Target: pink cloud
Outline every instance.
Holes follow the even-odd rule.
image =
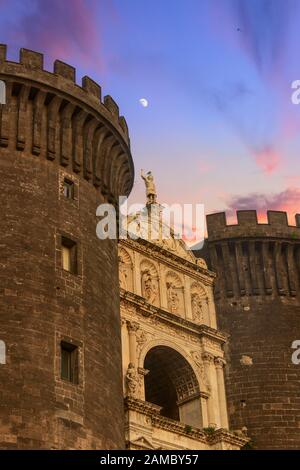
[[[199,173],[201,174],[205,174],[210,172],[215,169],[215,164],[214,164],[210,162],[204,161],[206,160],[201,160],[197,165]]]
[[[12,39],[31,49],[38,50],[46,53],[48,58],[54,59],[71,60],[85,66],[96,66],[98,69],[103,67],[103,62],[101,59],[101,49],[102,43],[98,26],[97,25],[97,1],[93,0],[73,0],[70,2],[59,0],[39,0],[35,5],[35,10],[21,18],[18,26],[11,35]]]
[[[255,161],[256,163],[259,168],[263,170],[263,172],[267,174],[268,175],[272,174],[276,170],[277,170],[281,162],[281,158],[277,151],[273,148],[270,146],[266,145],[261,149],[255,152],[254,151]]]
[[[266,222],[266,214],[267,210],[276,210],[288,212],[289,223],[293,225],[295,224],[295,219],[294,217],[296,213],[300,213],[300,188],[295,187],[291,187],[281,192],[267,195],[260,193],[251,193],[247,195],[238,196],[232,196],[227,199],[227,208],[228,214],[231,219],[234,218],[237,210],[257,210],[259,222]]]

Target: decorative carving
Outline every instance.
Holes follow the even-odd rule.
[[[178,368],[169,374],[172,380],[176,390],[178,402],[181,402],[189,398],[194,397],[198,397],[200,391],[198,382],[194,372],[191,368],[190,365],[186,365],[186,366]]]
[[[139,380],[138,373],[133,363],[129,363],[126,375],[127,395],[131,397],[136,397],[138,391],[139,385]]]
[[[127,326],[129,333],[133,333],[137,332],[139,328],[139,324],[135,322],[129,321],[127,321]]]
[[[214,362],[214,355],[206,351],[202,353],[202,358],[204,362],[211,364]]]
[[[195,321],[202,323],[203,321],[203,315],[202,302],[199,294],[197,293],[193,293],[191,294],[192,314],[192,319]]]
[[[137,336],[137,345],[138,349],[141,349],[146,342],[147,340],[147,336],[143,330],[139,330]]]
[[[153,303],[155,301],[157,294],[157,290],[152,278],[151,274],[149,270],[145,270],[142,274],[142,289],[144,296],[149,303]]]
[[[154,450],[157,448],[153,447],[153,446],[151,442],[143,436],[139,436],[137,439],[130,441],[130,450]],[[148,422],[150,424],[151,422],[151,418]]]
[[[178,311],[179,303],[179,299],[176,287],[172,282],[167,282],[166,284],[167,290],[167,294],[168,306],[169,310],[173,313],[177,313]]]
[[[142,376],[144,377],[150,372],[149,369],[147,369],[139,367],[138,369],[138,373]]]
[[[240,361],[241,365],[246,366],[252,366],[253,364],[253,360],[250,356],[246,355],[242,355]]]
[[[201,353],[197,351],[193,351],[195,352],[192,352],[192,357],[199,371],[202,382],[208,391],[210,391],[211,388],[208,376],[205,369],[203,359],[201,356]]]
[[[119,279],[120,287],[126,290],[133,291],[133,271],[132,262],[130,256],[126,250],[120,246],[119,251]]]
[[[201,279],[202,282],[211,286],[215,277],[211,272],[199,265],[197,260],[192,250],[188,250],[184,241],[180,239],[175,239],[172,237],[164,240],[158,239],[151,240],[151,243],[144,242],[142,248],[143,254],[147,255],[153,259],[156,259],[165,262],[167,256],[169,262],[171,262],[175,269],[186,271],[188,275],[194,276],[196,274],[197,278]],[[119,243],[132,249],[141,248],[141,245],[134,240],[126,239],[128,240],[121,240]],[[171,245],[169,249],[169,241]]]
[[[158,305],[159,301],[158,288],[158,276],[157,271],[155,267],[152,263],[147,260],[143,260],[141,264],[141,281],[142,295],[147,301],[152,304]]]
[[[121,287],[126,290],[128,290],[128,279],[127,281],[128,276],[127,271],[124,265],[124,263],[121,257],[119,257],[119,279],[120,287]]]
[[[175,240],[172,236],[172,233],[171,236],[168,238],[162,238],[162,243],[163,247],[167,250],[172,250],[170,251],[176,252],[177,247],[176,244]]]
[[[173,313],[180,314],[184,313],[184,307],[183,288],[181,280],[179,276],[174,272],[169,272],[166,276],[166,283],[167,295],[168,309]]]
[[[208,321],[209,312],[208,311],[208,301],[207,294],[203,286],[198,282],[194,282],[191,286],[191,296],[192,318],[194,322],[200,323],[204,323]]]
[[[210,338],[205,337],[203,338],[202,339],[202,344],[204,349],[209,349],[213,350],[218,356],[221,352],[221,349],[219,343]]]
[[[164,333],[175,338],[182,338],[187,342],[194,343],[203,348],[203,350],[208,350],[213,353],[215,357],[223,355],[221,346],[226,340],[226,336],[217,331],[203,324],[199,325],[194,324],[187,320],[174,314],[172,314],[154,305],[149,305],[142,297],[130,292],[121,292],[121,315],[125,317],[129,321],[134,320],[138,322],[142,322],[147,318],[147,324],[155,331],[163,329]],[[147,332],[147,337],[152,334]]]
[[[223,358],[219,357],[218,357],[214,359],[214,361],[216,368],[223,369],[223,368],[226,364],[226,362]]]

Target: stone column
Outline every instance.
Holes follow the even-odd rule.
[[[137,295],[141,295],[141,282],[140,263],[140,255],[135,250],[133,253],[134,258],[133,269],[133,290]]]
[[[140,398],[145,401],[146,400],[145,393],[145,383],[144,378],[149,372],[149,370],[144,368],[139,367],[138,370],[140,385]]]
[[[167,309],[167,299],[165,281],[165,271],[164,266],[160,263],[158,264],[159,282],[160,304],[160,307]]]
[[[209,394],[204,392],[200,392],[200,402],[202,418],[202,427],[205,428],[209,426],[208,413],[208,404]]]
[[[123,318],[121,318],[121,332],[122,352],[122,359],[123,379],[123,389],[125,386],[125,378],[127,370],[128,364],[130,362],[129,349],[129,341],[127,327],[127,321]]]
[[[128,320],[127,325],[129,336],[129,362],[133,364],[135,367],[137,366],[136,361],[137,341],[136,340],[136,332],[139,328],[139,327],[138,323],[129,321]]]
[[[191,284],[190,279],[189,277],[184,275],[184,296],[185,318],[189,319],[187,320],[192,320],[192,315],[191,298],[191,294],[190,290]]]
[[[225,389],[224,376],[224,372],[223,370],[226,363],[224,359],[220,357],[216,357],[214,361],[217,375],[217,383],[218,391],[219,405],[220,413],[221,427],[225,429],[228,429],[228,423],[227,406]]]
[[[209,286],[208,288],[207,286],[207,306],[208,326],[213,327],[211,328],[217,329],[216,319],[216,315],[215,306],[213,299],[213,288]]]
[[[203,317],[203,322],[209,326],[214,328],[216,327],[212,325],[211,322],[210,305],[209,297],[208,296],[202,301],[205,306],[204,312],[205,314]]]
[[[215,403],[217,399],[215,391],[215,383],[213,375],[214,371],[214,356],[208,352],[204,352],[202,357],[204,364],[205,372],[207,376],[209,384],[208,385],[209,391],[209,395],[207,399],[207,407],[208,427],[216,427],[218,423],[217,422],[216,403]]]

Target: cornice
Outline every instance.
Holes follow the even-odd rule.
[[[128,239],[120,239],[119,243],[142,254],[151,255],[152,258],[167,263],[172,267],[177,269],[190,275],[199,281],[199,274],[203,283],[207,285],[213,285],[214,279],[216,278],[216,274],[206,268],[202,267],[196,263],[197,259],[196,257],[194,263],[158,245],[143,239],[134,240]]]
[[[190,334],[193,334],[201,338],[204,337],[211,339],[221,344],[227,343],[228,337],[229,336],[215,329],[203,324],[199,325],[187,320],[159,307],[150,304],[142,297],[129,291],[126,291],[121,288],[120,293],[121,302],[126,302],[137,307],[137,313],[141,314],[144,317],[154,317],[158,320],[173,327],[178,328]]]
[[[241,437],[225,429],[219,429],[208,435],[204,430],[187,425],[184,423],[167,418],[159,414],[161,407],[135,398],[125,397],[125,409],[139,412],[150,417],[152,424],[156,427],[178,434],[186,436],[190,438],[204,443],[210,445],[216,444],[220,442],[225,442],[238,447],[243,447],[250,439],[246,437]]]

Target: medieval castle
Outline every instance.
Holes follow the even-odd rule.
[[[0,337],[6,349],[5,363],[0,364],[1,395],[0,410],[0,449],[145,449],[300,449],[300,366],[293,364],[291,345],[299,336],[300,294],[300,214],[294,226],[288,226],[286,213],[269,211],[267,224],[258,224],[255,211],[239,211],[237,225],[227,225],[224,213],[207,216],[208,239],[197,257],[186,248],[183,241],[175,239],[99,240],[96,235],[96,208],[106,201],[118,208],[118,195],[128,195],[132,189],[134,173],[127,124],[111,96],[101,97],[101,87],[88,77],[83,77],[81,86],[76,84],[74,67],[55,60],[53,73],[43,70],[43,55],[21,48],[19,63],[7,61],[6,46],[0,45],[0,78],[5,84],[6,102],[0,105],[1,238],[0,275],[1,326]],[[154,181],[143,175],[147,190],[146,215],[150,207],[157,204]]]

